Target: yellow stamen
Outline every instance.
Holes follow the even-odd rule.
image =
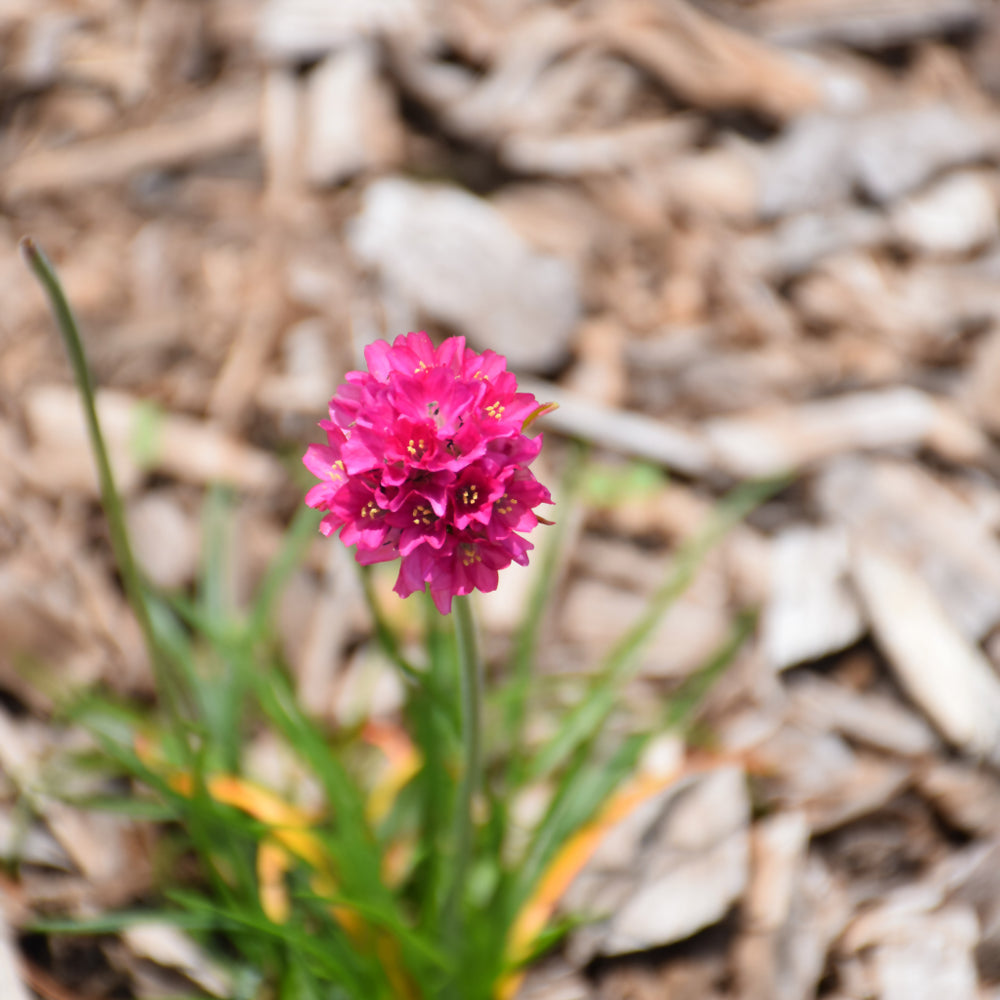
[[[496,503],[496,509],[499,514],[505,515],[510,513],[518,502],[516,498],[512,498],[505,492]]]

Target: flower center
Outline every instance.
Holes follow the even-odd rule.
[[[418,461],[423,458],[426,450],[426,441],[421,437],[420,439],[410,439],[407,445],[407,451],[411,458]]]
[[[432,523],[434,516],[430,508],[422,504],[418,504],[413,509],[412,515],[413,517],[413,524],[417,526],[428,526]]]
[[[468,567],[473,565],[478,562],[481,562],[481,557],[476,546],[464,543],[460,546],[461,556],[463,566]]]
[[[499,514],[504,515],[508,514],[512,511],[514,506],[518,502],[516,498],[512,498],[505,492],[496,503],[496,509]]]
[[[487,415],[494,419],[499,420],[502,416],[506,407],[498,401],[494,401],[485,408]]]
[[[461,499],[464,506],[469,507],[475,506],[479,500],[479,495],[477,487],[473,484],[461,490]]]
[[[374,519],[384,513],[383,509],[379,507],[377,503],[373,500],[369,500],[361,510],[360,515],[362,519],[367,518]]]

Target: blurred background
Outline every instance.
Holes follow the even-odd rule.
[[[697,528],[723,490],[748,478],[793,471],[794,482],[706,559],[691,589],[666,617],[623,704],[642,720],[725,639],[737,610],[759,608],[758,631],[717,691],[706,717],[708,775],[654,827],[633,830],[578,892],[578,910],[613,896],[631,914],[627,928],[588,927],[527,982],[525,996],[557,1000],[597,998],[983,1000],[1000,998],[1000,541],[1000,6],[987,0],[99,0],[0,0],[0,775],[0,854],[27,850],[12,777],[41,766],[57,738],[47,722],[58,693],[95,684],[142,699],[153,690],[147,662],[113,570],[77,397],[42,296],[15,251],[19,237],[31,234],[57,264],[82,323],[141,563],[151,580],[170,591],[190,589],[205,558],[202,524],[212,509],[234,544],[228,570],[237,598],[255,585],[304,495],[299,459],[336,386],[370,340],[421,328],[502,352],[538,398],[558,400],[538,478],[556,481],[571,437],[592,444],[587,513],[574,516],[541,658],[546,671],[583,674],[655,590],[676,543]],[[399,685],[372,652],[365,608],[348,552],[318,542],[281,600],[281,639],[303,703],[333,723],[393,716]],[[28,877],[1,877],[7,922],[16,928],[45,906],[97,910],[141,896],[150,878],[143,839],[131,822],[54,809],[32,825]],[[91,948],[19,938],[31,985],[46,999],[155,995],[151,966],[186,967],[165,944],[116,939]],[[493,651],[522,615],[532,570],[511,573],[480,609]],[[211,994],[213,979],[195,963],[185,974]],[[647,872],[661,870],[658,895],[641,896]],[[403,629],[415,613],[404,604],[390,613]],[[650,949],[654,957],[620,963],[614,956]]]

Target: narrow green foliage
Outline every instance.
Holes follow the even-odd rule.
[[[707,526],[677,553],[666,579],[653,596],[639,620],[627,631],[606,656],[587,695],[561,723],[557,732],[534,757],[525,779],[530,783],[537,781],[554,772],[570,758],[574,751],[596,733],[615,706],[620,688],[634,673],[638,666],[638,656],[662,617],[690,585],[706,556],[747,514],[786,483],[785,479],[749,483],[737,489],[718,505]]]
[[[459,686],[461,701],[461,732],[463,748],[461,777],[456,797],[453,828],[454,856],[450,875],[451,883],[445,901],[443,917],[446,930],[449,935],[461,934],[463,927],[461,912],[474,844],[474,800],[482,784],[481,705],[482,699],[483,671],[471,608],[470,597],[455,597],[454,609],[460,668]]]
[[[579,487],[585,502],[592,506],[611,507],[635,498],[653,495],[664,490],[668,479],[660,468],[634,460],[623,467],[591,462],[584,468]]]
[[[692,719],[716,683],[726,671],[752,634],[758,619],[754,611],[745,611],[737,615],[726,639],[704,665],[686,678],[678,689],[673,692],[667,703],[662,729],[668,731],[672,730],[689,731]]]
[[[93,385],[75,322],[51,267],[36,246],[25,240],[24,256],[48,294],[80,390],[113,545],[127,595],[145,637],[162,701],[155,711],[126,706],[93,692],[64,707],[65,718],[90,730],[96,748],[78,764],[131,784],[135,794],[121,799],[103,790],[75,800],[76,805],[162,822],[159,865],[166,875],[161,901],[146,911],[127,910],[84,921],[40,921],[34,929],[54,933],[110,933],[143,921],[170,922],[210,951],[232,977],[231,1000],[491,1000],[511,968],[555,945],[574,925],[560,918],[512,957],[510,931],[565,845],[599,815],[611,796],[630,778],[650,741],[667,729],[685,733],[709,690],[736,656],[753,627],[753,615],[741,614],[716,654],[679,687],[656,725],[640,733],[607,725],[655,627],[727,531],[783,483],[752,483],[723,500],[707,528],[677,552],[668,575],[637,622],[605,657],[583,695],[559,720],[551,737],[537,750],[526,739],[538,714],[547,710],[534,665],[568,530],[579,502],[611,504],[664,487],[660,470],[634,464],[622,475],[588,463],[578,450],[568,465],[560,520],[544,553],[504,686],[490,703],[489,727],[480,720],[483,674],[468,598],[455,601],[454,629],[426,598],[423,659],[400,641],[378,601],[367,569],[362,578],[378,644],[404,680],[406,733],[382,724],[395,744],[369,745],[365,727],[337,733],[302,709],[272,630],[273,612],[315,535],[317,514],[303,507],[288,530],[285,542],[245,608],[234,593],[236,497],[216,489],[206,499],[204,559],[194,594],[156,595],[139,578],[98,419]],[[248,745],[263,737],[314,792],[309,809],[254,784],[248,777]],[[548,795],[547,806],[533,829],[516,838],[513,798],[531,786]],[[159,416],[149,407],[132,443],[140,457],[156,454]],[[387,763],[390,796],[375,810],[381,765]]]
[[[556,572],[565,539],[565,534],[575,515],[574,510],[586,468],[586,453],[582,447],[575,447],[570,454],[559,495],[564,509],[542,554],[542,563],[527,603],[523,623],[516,634],[512,662],[511,678],[502,694],[504,731],[508,733],[512,753],[507,783],[510,788],[516,786],[523,777],[524,761],[519,749],[524,746],[523,734],[527,716],[527,704],[535,673],[535,657],[545,612],[555,585]]]
[[[453,688],[457,667],[457,652],[450,636],[442,630],[440,617],[430,601],[425,599],[427,631],[428,669],[422,684],[411,693],[407,716],[422,762],[421,768],[414,780],[417,802],[414,827],[419,836],[418,856],[409,890],[418,918],[418,926],[431,935],[438,934],[440,917],[444,910],[450,875],[449,841],[460,769],[460,732],[455,706],[448,702],[446,692]]]
[[[99,935],[116,933],[128,928],[148,924],[164,924],[191,931],[215,931],[225,929],[230,923],[213,916],[178,910],[122,910],[88,918],[75,918],[71,920],[51,919],[41,919],[30,921],[21,928],[26,933],[54,933],[70,935]]]
[[[729,666],[752,632],[756,616],[745,612],[738,617],[726,639],[704,665],[690,675],[668,701],[662,723],[653,729],[632,734],[623,741],[615,752],[598,767],[594,765],[596,733],[577,749],[569,765],[562,773],[546,814],[538,825],[528,851],[513,883],[509,906],[515,913],[523,904],[559,848],[575,830],[592,819],[611,793],[632,773],[640,755],[653,738],[663,732],[685,731],[714,684]]]
[[[164,421],[164,415],[160,407],[150,401],[143,401],[136,406],[128,443],[131,456],[140,468],[148,468],[154,465],[161,452]]]
[[[30,238],[23,238],[20,244],[22,256],[42,286],[47,296],[79,390],[89,437],[97,468],[101,494],[113,549],[128,599],[142,631],[161,695],[173,710],[180,716],[179,693],[173,677],[156,641],[146,605],[144,588],[131,548],[121,498],[117,487],[97,413],[95,389],[78,326],[55,272],[42,250]]]
[[[373,585],[371,567],[362,567],[360,572],[364,593],[372,618],[377,640],[386,654],[408,680],[414,683],[420,683],[421,677],[420,672],[403,654],[398,641],[382,612]]]
[[[314,541],[320,513],[303,505],[298,510],[287,532],[280,551],[268,568],[258,588],[249,613],[246,626],[246,641],[252,648],[267,639],[275,607],[290,578],[300,566],[308,548]]]
[[[598,764],[584,748],[579,751],[561,776],[548,810],[536,829],[529,848],[510,881],[505,900],[507,912],[512,920],[526,902],[558,850],[570,836],[593,818],[599,808],[633,771],[643,748],[648,741],[648,734],[635,734],[626,738],[610,756]]]

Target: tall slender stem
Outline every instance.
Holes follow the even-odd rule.
[[[455,597],[453,604],[459,660],[461,699],[461,729],[464,757],[462,774],[456,798],[454,834],[454,863],[450,893],[445,903],[444,918],[445,930],[451,940],[455,940],[453,933],[457,931],[461,904],[472,856],[474,822],[473,815],[475,797],[482,784],[483,759],[481,734],[482,671],[470,598],[466,596]]]
[[[156,638],[140,576],[129,540],[122,501],[116,483],[96,410],[95,389],[76,321],[54,269],[42,250],[27,236],[20,243],[21,252],[26,262],[46,292],[81,395],[85,419],[97,468],[102,500],[109,528],[111,543],[128,601],[138,621],[159,688],[169,710],[177,714],[179,710],[175,685]]]

